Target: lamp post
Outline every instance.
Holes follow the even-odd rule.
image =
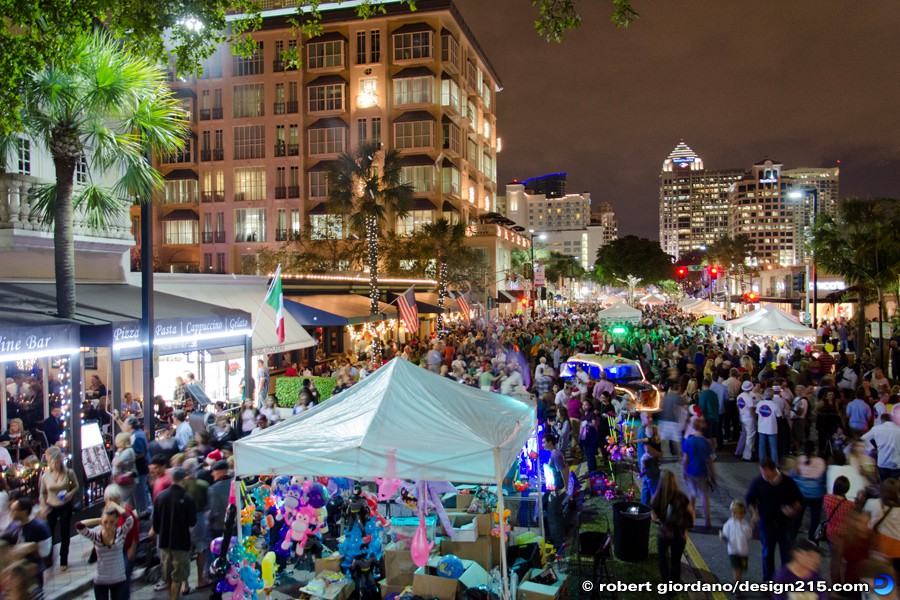
[[[532,318],[534,318],[536,311],[536,288],[535,281],[536,283],[535,274],[535,255],[534,242],[536,235],[534,229],[529,229],[531,245],[530,249],[531,253],[531,267],[532,265],[531,274],[532,281],[531,292],[531,308]],[[537,235],[538,239],[542,241],[547,239],[546,234],[542,233]]]
[[[807,269],[809,269],[809,263],[811,262],[813,279],[812,286],[812,325],[814,329],[818,330],[817,317],[817,306],[818,276],[815,253],[811,248],[810,255],[811,260],[807,262]],[[812,218],[807,220],[806,225],[807,229],[811,231],[812,227],[816,220],[818,213],[818,189],[815,187],[804,188],[804,191],[793,191],[788,194],[792,198],[803,198],[811,191],[813,198],[813,203]],[[809,289],[809,274],[807,270],[806,282],[807,289],[806,304],[807,312],[809,309],[810,302]]]

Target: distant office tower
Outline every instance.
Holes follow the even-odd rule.
[[[558,173],[507,184],[505,204],[506,216],[527,229],[542,232],[558,231],[584,228],[590,223],[591,203],[590,193],[566,194],[566,173]]]
[[[702,160],[682,139],[664,161],[660,176],[659,201],[660,244],[664,251],[678,259],[681,255],[707,246],[728,233],[729,205],[729,194],[732,185],[744,176],[745,169],[706,170]]]

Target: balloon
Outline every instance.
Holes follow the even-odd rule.
[[[834,347],[833,344],[829,343],[826,343],[824,346],[825,351],[829,353],[833,352],[834,351]]]
[[[411,543],[411,555],[415,564],[419,567],[426,566],[430,552],[435,542],[429,542],[426,535],[425,520],[423,515],[420,515],[420,521]]]
[[[262,560],[261,566],[263,583],[265,588],[270,590],[274,585],[275,577],[275,573],[277,569],[276,562],[276,556],[274,552],[269,551]]]
[[[223,579],[229,568],[229,564],[227,560],[223,557],[217,557],[213,562],[210,569],[210,573],[214,575],[218,579]]]
[[[210,551],[214,556],[218,556],[220,554],[223,541],[223,537],[220,536],[213,539],[210,544]]]
[[[465,569],[461,560],[456,555],[445,555],[439,560],[437,567],[437,572],[440,577],[452,579],[458,579],[463,573]]]
[[[328,500],[328,493],[326,488],[320,482],[315,482],[308,487],[307,495],[308,505],[316,509],[324,507]]]

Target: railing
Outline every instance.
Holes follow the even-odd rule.
[[[216,231],[215,234],[214,239],[215,243],[225,243],[226,239],[225,240],[226,235],[224,231]]]
[[[299,102],[296,100],[286,102],[286,112],[289,114],[293,114],[298,113],[299,107]]]
[[[0,175],[0,229],[7,229],[53,233],[53,227],[42,222],[33,207],[29,194],[33,187],[44,183],[33,177],[21,175]],[[102,228],[94,228],[90,226],[84,210],[80,208],[74,210],[74,235],[79,236],[134,241],[129,216],[129,204],[123,200],[119,209],[108,218],[106,226]]]
[[[288,237],[288,230],[286,229],[277,229],[276,232],[276,238],[275,236],[276,241],[287,241]]]
[[[179,151],[181,152],[176,152],[164,157],[163,163],[172,164],[191,163],[191,151]]]
[[[213,161],[220,161],[224,160],[224,148],[218,147],[213,149],[213,153],[212,157]]]
[[[288,186],[288,198],[299,198],[300,196],[300,186]]]
[[[211,150],[207,149],[203,149],[202,151],[201,149],[201,161],[210,161],[211,159],[212,154]]]
[[[283,60],[279,59],[274,59],[273,62],[273,71],[276,72],[283,72],[285,69],[285,63]]]
[[[241,232],[235,234],[235,242],[241,243],[242,242],[254,242],[261,241],[261,236],[260,238],[259,232]]]
[[[213,107],[212,110],[212,118],[215,120],[222,119],[223,117],[223,107],[219,106],[220,107]]]
[[[287,188],[284,186],[275,186],[275,199],[285,199],[287,196]]]
[[[203,232],[202,235],[202,243],[208,244],[213,243],[214,237],[214,236],[213,232]]]
[[[199,120],[203,121],[212,119],[211,118],[211,109],[205,109],[201,108],[199,111]]]
[[[275,102],[273,105],[273,111],[275,115],[281,115],[285,114],[286,102]]]
[[[286,154],[286,148],[284,142],[278,142],[275,144],[274,155],[276,157],[284,157]]]
[[[290,156],[299,156],[299,148],[300,148],[299,144],[288,144],[287,149],[287,155]]]

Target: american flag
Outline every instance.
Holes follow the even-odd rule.
[[[471,307],[466,299],[464,294],[457,292],[454,299],[459,306],[464,318],[468,324],[471,322]]]
[[[418,311],[416,302],[414,285],[397,298],[397,305],[399,309],[401,318],[405,325],[408,332],[413,333],[418,333],[419,323]]]

